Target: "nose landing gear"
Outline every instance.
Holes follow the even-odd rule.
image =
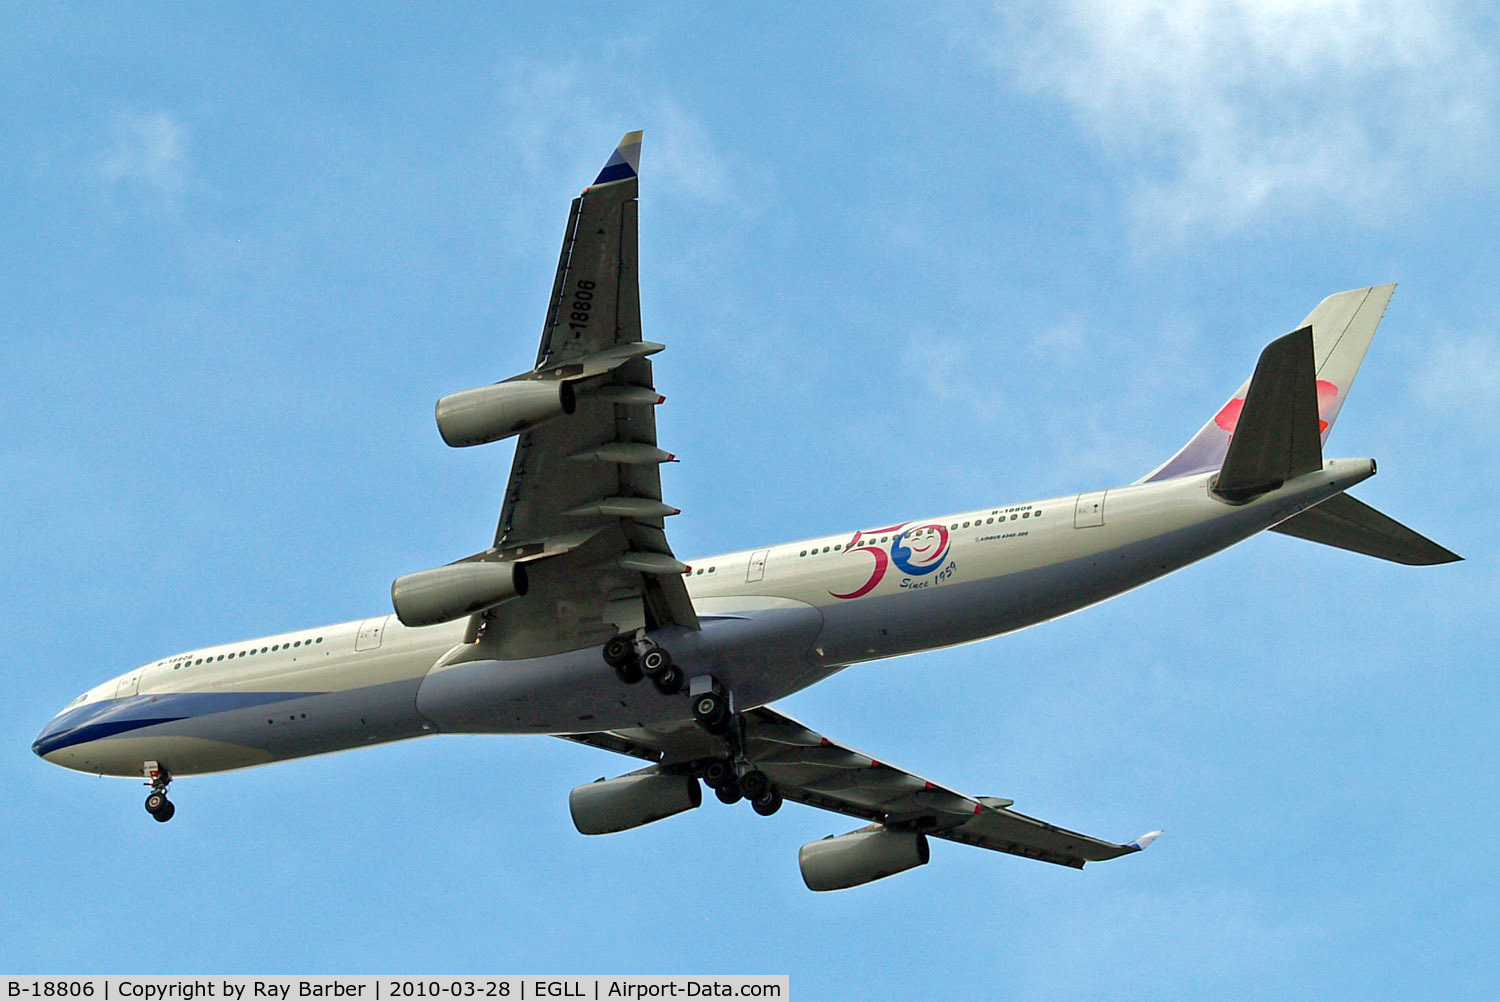
[[[171,780],[171,775],[166,769],[162,768],[154,761],[145,761],[143,765],[143,773],[151,790],[144,802],[145,810],[158,822],[165,823],[175,815],[175,806],[167,797],[166,792]]]

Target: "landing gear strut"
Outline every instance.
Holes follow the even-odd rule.
[[[167,797],[166,792],[171,780],[170,773],[153,761],[148,761],[143,764],[143,773],[151,790],[144,802],[145,809],[156,821],[164,823],[175,815],[175,806]]]

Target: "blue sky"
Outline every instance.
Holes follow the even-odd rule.
[[[1500,50],[1492,6],[1441,2],[1091,2],[844,7],[574,5],[543,14],[530,5],[4,5],[0,66],[0,352],[5,575],[0,591],[11,695],[0,747],[14,798],[0,833],[0,971],[789,973],[796,998],[1495,997],[1495,763],[1496,422],[1500,409],[1496,154],[1500,152]],[[1129,482],[1172,453],[1250,372],[1258,351],[1334,290],[1401,282],[1328,448],[1381,462],[1358,496],[1469,558],[1448,568],[1408,569],[1280,537],[1260,538],[1106,605],[1005,639],[854,668],[782,704],[787,713],[881,758],[1070,827],[1118,840],[1167,828],[1151,852],[1078,872],[942,843],[927,868],[845,893],[812,896],[797,877],[796,847],[854,823],[795,804],[769,820],[718,805],[616,837],[579,837],[567,819],[567,789],[631,763],[557,740],[443,737],[177,783],[178,819],[153,825],[135,784],[53,769],[28,751],[34,733],[75,694],[129,667],[185,648],[384,612],[391,578],[474,551],[492,535],[510,449],[448,450],[431,423],[436,397],[523,370],[533,359],[569,201],[628,129],[642,128],[641,247],[645,336],[669,345],[657,359],[661,443],[684,460],[663,474],[675,549],[689,556]]]

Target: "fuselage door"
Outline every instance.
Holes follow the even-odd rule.
[[[1100,491],[1081,494],[1077,497],[1075,512],[1075,528],[1091,527],[1103,525],[1104,519],[1103,515],[1105,498],[1108,491]]]
[[[361,623],[356,639],[355,648],[356,652],[378,649],[381,645],[386,623],[390,616],[367,619]]]
[[[747,583],[760,582],[764,577],[765,567],[770,549],[756,551],[751,555],[747,572]]]
[[[137,668],[120,679],[114,699],[122,699],[132,697],[138,694],[139,686],[145,668]]]

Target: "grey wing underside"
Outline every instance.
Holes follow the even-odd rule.
[[[1010,810],[1011,800],[968,796],[878,760],[833,741],[767,706],[743,714],[746,758],[771,779],[785,799],[854,817],[896,830],[915,830],[931,836],[1075,868],[1138,851],[1151,840],[1145,836],[1133,843],[1117,844],[1070,831]],[[655,762],[657,769],[667,770],[723,754],[723,743],[691,722],[685,724],[566,736],[571,740]]]
[[[648,356],[663,346],[642,341],[637,256],[637,179],[631,162],[626,177],[591,186],[572,203],[535,371],[552,378],[579,379],[575,412],[520,434],[492,550],[479,558],[526,560],[530,587],[525,600],[497,606],[471,619],[470,636],[481,641],[488,656],[510,659],[540,656],[599,644],[617,633],[675,623],[696,630],[698,623],[682,577],[684,566],[674,558],[664,531],[664,517],[677,511],[663,503],[659,464],[672,458],[657,446],[655,407],[660,401]]]

